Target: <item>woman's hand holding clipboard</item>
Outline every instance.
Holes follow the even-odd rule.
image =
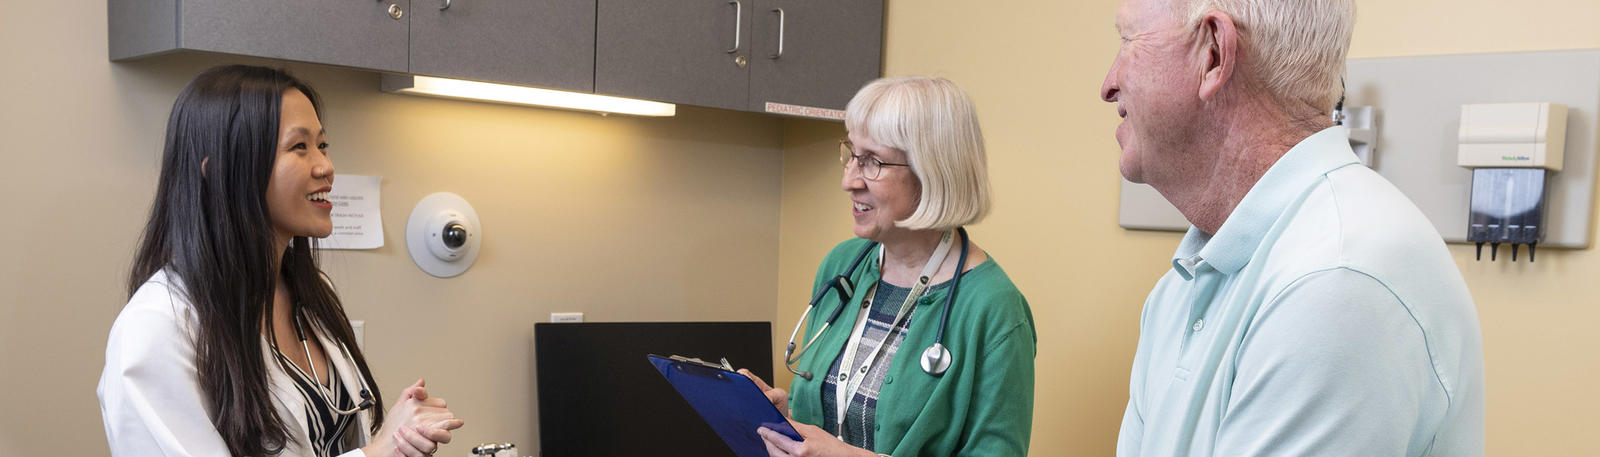
[[[747,370],[740,368],[736,372],[749,378],[766,397],[771,404],[787,418],[792,418],[792,412],[788,406],[788,392],[780,388],[771,387],[760,378]]]
[[[684,357],[649,355],[648,359],[690,405],[739,457],[769,457],[768,445],[758,433],[758,429],[764,428],[798,442],[804,439],[787,417],[787,411],[780,411],[769,398],[768,391],[779,390],[757,385],[755,379],[726,367]]]
[[[848,445],[819,427],[793,422],[792,412],[788,407],[788,394],[784,389],[771,387],[757,376],[744,369],[740,369],[736,371],[746,376],[763,392],[771,404],[790,418],[789,425],[805,439],[797,440],[784,434],[765,428],[757,430],[770,457],[813,456],[842,456],[857,455],[877,457],[874,453]]]

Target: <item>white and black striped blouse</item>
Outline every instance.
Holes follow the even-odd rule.
[[[296,389],[305,401],[309,438],[314,455],[321,457],[333,457],[349,451],[349,446],[356,442],[352,435],[357,427],[355,414],[340,415],[329,404],[329,400],[340,410],[349,410],[354,408],[353,400],[347,392],[337,370],[333,368],[332,361],[325,362],[329,376],[329,386],[323,389],[327,396],[318,392],[319,388],[315,379],[288,360],[280,351],[278,355],[290,369],[290,377],[294,380]]]

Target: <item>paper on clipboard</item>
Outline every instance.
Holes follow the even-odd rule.
[[[756,430],[763,427],[779,432],[797,441],[804,441],[789,423],[788,419],[772,405],[754,383],[741,374],[715,365],[674,356],[670,357],[651,355],[647,358],[689,404],[739,457],[767,457],[766,448]]]

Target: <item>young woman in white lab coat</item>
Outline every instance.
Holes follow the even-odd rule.
[[[328,197],[334,174],[319,117],[320,103],[311,87],[278,69],[228,65],[203,72],[181,92],[171,112],[156,197],[128,280],[129,300],[111,329],[98,394],[112,456],[429,456],[461,425],[442,399],[428,396],[421,380],[406,390],[387,412],[339,299],[317,265],[312,239],[327,236],[332,230]]]

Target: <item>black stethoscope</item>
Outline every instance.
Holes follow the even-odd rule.
[[[358,371],[355,376],[360,383],[361,387],[359,394],[361,400],[355,408],[346,410],[340,408],[331,400],[330,387],[321,384],[319,376],[316,371],[307,342],[307,337],[302,325],[302,315],[297,307],[294,321],[295,331],[305,353],[307,362],[311,370],[311,384],[315,385],[317,393],[333,412],[340,416],[350,415],[369,408],[373,406],[373,400],[366,379]],[[344,357],[355,367],[354,359],[347,346],[340,341],[339,346]],[[295,366],[277,348],[274,343],[273,348],[277,355],[292,366]],[[332,368],[332,360],[328,359],[329,367]]]
[[[797,371],[794,367],[799,359],[836,320],[851,301],[855,287],[850,278],[862,262],[873,249],[880,245],[876,242],[871,242],[859,253],[845,273],[834,277],[812,298],[792,333],[785,351],[785,366],[790,372],[807,380],[812,380],[813,374],[809,371]],[[934,344],[924,350],[920,358],[920,364],[924,372],[934,376],[942,375],[948,368],[952,360],[952,354],[942,343],[950,308],[958,292],[962,271],[965,266],[968,254],[968,235],[964,228],[958,228],[961,246],[949,293],[944,303]],[[805,343],[797,354],[795,340],[801,326],[814,308],[830,291],[836,291],[840,299],[839,304],[824,323]]]

